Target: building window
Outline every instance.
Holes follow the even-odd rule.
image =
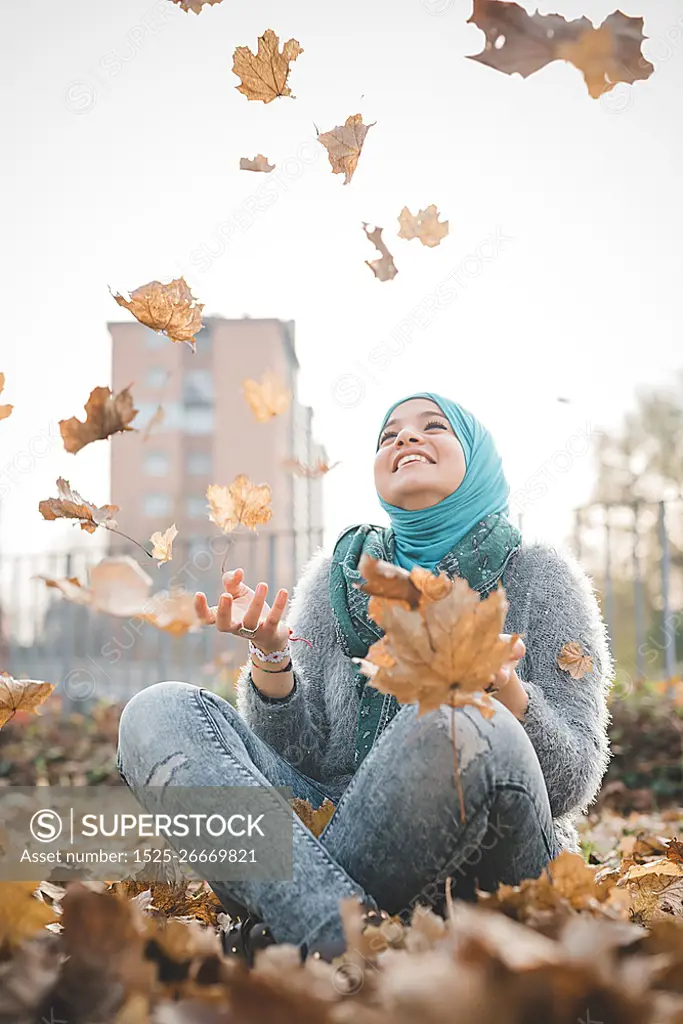
[[[153,389],[160,389],[165,385],[168,375],[166,370],[162,367],[156,366],[148,367],[145,377],[145,383],[148,388]]]
[[[158,350],[170,343],[168,338],[165,335],[147,328],[145,336],[145,347],[149,350]]]
[[[150,493],[145,496],[144,501],[144,512],[147,517],[156,518],[167,516],[171,514],[171,500],[169,494],[159,493]]]
[[[211,434],[214,427],[213,406],[206,406],[194,405],[185,408],[183,425],[186,433],[193,435],[198,435]]]
[[[193,518],[202,518],[208,515],[208,503],[206,497],[203,495],[199,496],[193,495],[188,497],[187,502],[187,507],[188,515]]]
[[[214,396],[212,373],[210,369],[196,369],[187,371],[183,378],[183,400],[187,406],[198,405],[212,405]]]
[[[170,462],[168,455],[163,452],[150,452],[145,455],[144,464],[144,470],[147,475],[152,476],[164,476],[169,472]]]
[[[212,458],[210,452],[190,452],[187,458],[187,470],[190,475],[211,475],[212,471]]]

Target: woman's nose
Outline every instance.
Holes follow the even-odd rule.
[[[418,433],[407,428],[404,428],[398,432],[396,439],[396,444],[403,443],[420,443],[420,437]]]

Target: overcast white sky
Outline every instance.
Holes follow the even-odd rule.
[[[0,62],[5,80],[0,99],[5,157],[1,169],[3,324],[0,361],[14,415],[0,425],[0,543],[4,551],[40,550],[78,539],[69,526],[43,522],[36,507],[62,473],[92,501],[108,499],[108,444],[94,443],[76,457],[64,453],[55,421],[80,412],[91,387],[111,382],[108,320],[126,318],[108,293],[184,273],[208,314],[270,316],[296,320],[301,399],[314,407],[317,434],[340,465],[326,479],[328,538],[353,521],[385,521],[373,490],[372,462],[377,429],[387,404],[416,389],[438,390],[470,407],[496,436],[514,494],[546,466],[547,494],[528,503],[524,524],[530,534],[558,542],[570,524],[570,512],[589,492],[592,468],[581,434],[618,421],[639,383],[662,382],[682,363],[681,308],[683,17],[682,0],[621,5],[627,15],[645,14],[645,53],[657,67],[651,79],[594,102],[577,70],[558,61],[525,81],[464,59],[482,49],[483,33],[470,24],[471,0],[345,0],[344,4],[291,0],[227,0],[195,17],[166,0],[26,0],[3,7]],[[304,48],[289,77],[296,100],[253,103],[236,91],[231,56],[237,44],[251,47],[267,27]],[[311,140],[357,112],[374,122],[352,184],[332,173],[324,149]],[[432,204],[450,221],[451,233],[436,250],[396,238],[398,213]],[[361,221],[382,225],[400,274],[380,284],[363,262],[377,256],[361,231]],[[239,158],[259,152],[277,164],[277,200],[258,212],[251,197],[266,177],[238,171]],[[558,0],[540,9],[599,22],[615,8],[615,0]],[[367,355],[412,314],[418,322],[408,344],[378,368]],[[428,318],[423,300],[454,270],[456,298]],[[208,260],[201,254],[227,223],[233,232],[223,254]],[[504,242],[481,247],[486,263],[471,258],[484,241],[495,235]]]

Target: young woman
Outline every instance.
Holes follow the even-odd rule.
[[[560,850],[578,848],[572,817],[594,800],[608,761],[606,694],[613,674],[605,630],[589,580],[574,559],[541,544],[526,547],[506,515],[509,490],[492,437],[469,411],[435,393],[418,393],[396,403],[386,415],[376,442],[374,482],[391,527],[364,525],[350,527],[338,539],[331,557],[320,551],[310,560],[294,592],[287,626],[283,618],[288,592],[280,589],[269,607],[266,583],[249,588],[239,568],[224,575],[218,606],[210,608],[204,593],[195,598],[201,620],[225,632],[249,637],[249,658],[238,681],[238,710],[210,691],[182,682],[161,682],[138,693],[124,709],[120,725],[119,768],[128,785],[227,786],[287,786],[317,807],[329,796],[337,810],[318,839],[294,816],[293,880],[211,882],[226,909],[243,908],[242,921],[228,936],[228,950],[250,957],[254,947],[274,940],[300,944],[303,952],[336,955],[344,948],[338,905],[342,897],[357,896],[371,915],[382,911],[407,917],[416,903],[442,905],[445,879],[450,876],[454,895],[471,899],[473,892],[536,877]],[[454,775],[450,708],[446,706],[418,718],[416,704],[403,705],[373,688],[354,663],[382,633],[367,613],[368,596],[354,587],[363,553],[408,567],[418,565],[464,578],[484,597],[502,582],[509,602],[505,632],[523,634],[510,661],[490,683],[498,704],[490,720],[471,707],[455,710],[457,749],[466,814],[462,820]],[[578,681],[559,666],[558,656],[569,641],[577,642],[593,667]],[[292,633],[312,643],[290,641]]]

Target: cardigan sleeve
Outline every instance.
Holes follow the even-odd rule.
[[[529,697],[529,704],[522,723],[535,749],[546,781],[552,813],[555,817],[586,808],[595,799],[609,760],[607,694],[613,678],[613,667],[604,624],[590,579],[571,554],[561,555],[539,546],[528,550],[516,582],[526,596],[526,621],[523,630],[527,651],[518,668],[518,674]],[[578,642],[590,661],[591,669],[577,680],[558,666],[558,658],[565,644],[571,641]]]
[[[312,649],[302,641],[291,642],[294,688],[285,698],[268,698],[261,694],[251,679],[250,661],[242,667],[236,683],[237,709],[254,733],[305,775],[320,780],[323,754],[330,733],[325,701],[323,673],[326,652],[335,642],[333,624],[330,619],[329,584],[329,559],[320,550],[307,564],[293,593],[287,620],[295,635],[304,637],[313,643]]]

